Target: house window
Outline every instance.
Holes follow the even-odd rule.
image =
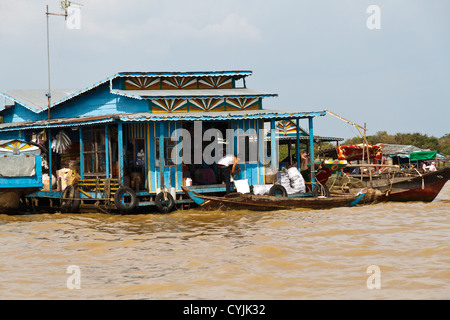
[[[164,165],[166,166],[175,165],[175,163],[176,159],[172,159],[172,155],[176,156],[175,155],[173,151],[176,146],[176,141],[172,141],[172,137],[165,137],[164,140]],[[159,141],[159,137],[155,137],[155,154],[156,162],[155,162],[157,167],[160,166],[160,152]]]
[[[106,174],[106,161],[105,138],[105,132],[104,128],[84,128],[82,137],[83,141],[83,168],[84,173],[88,175],[90,174],[95,175]]]

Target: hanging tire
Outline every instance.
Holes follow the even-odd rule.
[[[285,197],[287,196],[287,192],[285,188],[282,185],[276,184],[270,188],[269,193],[270,196]]]
[[[72,199],[72,205],[70,211],[72,213],[78,213],[80,208],[81,202],[80,196],[80,192],[78,190],[78,185],[76,184],[74,185],[72,185],[72,186],[74,190],[74,195]]]
[[[323,196],[328,198],[329,196],[330,198],[330,193],[329,188],[325,185],[316,184],[312,191],[313,198],[314,197]]]
[[[162,213],[168,213],[172,211],[174,209],[175,205],[175,201],[172,196],[169,192],[161,192],[155,196],[155,204],[158,210]]]
[[[77,189],[77,185],[70,185],[65,188],[65,189],[62,195],[61,200],[60,206],[63,213],[78,213],[81,202],[79,198],[79,193]]]
[[[63,191],[60,203],[60,207],[62,212],[65,213],[71,212],[71,211],[75,196],[75,187],[71,185],[69,185]]]
[[[117,191],[114,196],[114,203],[117,209],[121,211],[127,212],[132,211],[136,207],[138,203],[138,199],[136,194],[131,188],[123,186],[121,186]],[[130,201],[125,201],[125,199],[129,200]]]

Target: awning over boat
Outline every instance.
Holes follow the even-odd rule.
[[[432,160],[436,159],[437,151],[420,151],[418,152],[414,152],[410,153],[410,161]]]

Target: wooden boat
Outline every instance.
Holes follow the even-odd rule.
[[[267,211],[287,209],[328,209],[338,207],[346,207],[355,206],[359,204],[368,204],[377,202],[383,194],[374,190],[364,189],[357,193],[353,194],[338,194],[327,197],[317,197],[297,195],[290,195],[285,197],[264,195],[256,195],[250,194],[234,193],[224,196],[215,196],[198,193],[188,188],[183,186],[182,189],[199,207],[209,210],[219,209],[220,208],[225,209],[263,211]]]
[[[422,174],[418,173],[414,176],[400,177],[394,178],[389,181],[389,179],[374,182],[373,187],[385,194],[387,201],[397,201],[401,202],[414,201],[432,202],[440,192],[450,177],[450,167],[446,167],[433,172],[427,172]]]
[[[41,151],[39,146],[16,139],[10,140],[0,140],[0,214],[16,212],[20,205],[20,199],[39,190],[43,187],[42,178]]]
[[[372,188],[381,191],[385,196],[386,201],[396,201],[400,202],[417,201],[430,202],[434,200],[438,195],[450,177],[450,167],[445,167],[436,171],[432,172],[421,173],[415,170],[410,170],[372,175],[371,181],[367,175],[363,175],[363,181],[360,180],[360,175],[355,175],[354,179],[346,179],[349,181],[348,186],[350,190],[354,192],[362,187]],[[330,184],[334,184],[331,180]]]

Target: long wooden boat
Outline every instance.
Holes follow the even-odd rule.
[[[355,206],[361,204],[368,204],[377,202],[382,197],[381,193],[374,190],[364,189],[357,193],[353,194],[345,194],[333,195],[329,197],[319,197],[292,195],[285,197],[262,195],[245,194],[237,193],[232,193],[226,196],[215,196],[198,193],[188,188],[183,186],[182,189],[199,207],[209,210],[222,209],[242,210],[265,211],[269,211],[287,209],[328,209],[338,207],[346,207]]]
[[[387,201],[400,201],[398,202],[416,201],[431,202],[436,198],[450,177],[450,167],[445,167],[445,168],[432,172],[423,173],[414,177],[404,178],[399,178],[390,184],[374,187],[386,194]]]
[[[450,167],[445,167],[433,172],[420,173],[415,171],[408,173],[400,173],[396,176],[387,176],[373,179],[372,183],[366,181],[366,186],[379,190],[384,194],[387,201],[405,202],[414,201],[431,202],[436,198],[450,177]]]

